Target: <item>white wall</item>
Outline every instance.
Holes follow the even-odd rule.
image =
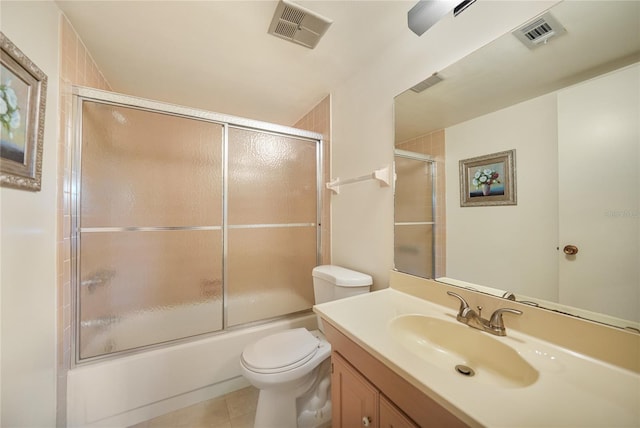
[[[546,300],[558,301],[558,231],[557,96],[553,94],[527,101],[446,129],[445,134],[447,198],[447,277],[511,291],[517,294],[533,295]],[[515,149],[517,206],[461,207],[459,196],[459,160],[512,149]]]
[[[1,31],[48,76],[47,100],[44,141],[42,189],[39,193],[4,188],[0,189],[1,249],[0,257],[1,299],[1,423],[2,427],[55,427],[56,417],[56,223],[57,168],[56,151],[58,102],[58,9],[53,1],[15,2],[2,0],[1,6]]]
[[[442,69],[549,8],[558,1],[478,1],[457,17],[447,16],[419,38],[408,30],[381,53],[378,59],[332,92],[332,177],[349,178],[366,174],[393,162],[393,97],[435,72]],[[389,270],[393,268],[393,196],[391,188],[380,188],[372,181],[342,188],[340,194],[332,196],[332,262],[371,274],[374,278],[374,289],[388,287]],[[406,26],[406,20],[397,24]]]

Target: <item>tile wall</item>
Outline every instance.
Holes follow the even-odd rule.
[[[446,276],[446,204],[445,161],[445,134],[444,130],[439,130],[432,133],[424,135],[402,142],[396,144],[397,149],[405,150],[433,156],[435,160],[436,178],[435,177],[436,191],[436,214],[435,218],[436,224],[435,238],[436,260],[436,277]]]
[[[330,182],[331,139],[330,141],[331,132],[330,120],[331,116],[331,102],[330,95],[328,95],[308,113],[293,125],[295,128],[302,129],[322,134],[323,138],[323,176],[322,180],[323,186],[322,194],[323,208],[321,216],[322,226],[322,264],[331,264],[330,217],[330,212],[331,191],[325,188],[323,183]]]
[[[58,151],[59,172],[58,181],[58,203],[59,221],[57,234],[58,240],[57,314],[58,331],[57,344],[57,426],[66,426],[66,391],[67,387],[66,378],[71,362],[71,322],[72,312],[71,303],[72,299],[71,292],[71,202],[73,189],[72,184],[71,160],[72,122],[72,100],[71,85],[78,85],[111,91],[111,87],[102,74],[85,46],[65,16],[61,14],[59,27],[60,49],[60,91]]]

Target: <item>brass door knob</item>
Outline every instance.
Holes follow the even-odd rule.
[[[567,245],[563,248],[563,252],[567,255],[574,255],[578,253],[578,248],[574,245]]]

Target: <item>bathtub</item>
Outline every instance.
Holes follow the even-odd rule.
[[[274,332],[292,328],[303,327],[311,330],[317,328],[317,318],[313,313],[303,315],[212,335],[199,340],[190,341],[107,360],[91,363],[71,369],[67,376],[67,425],[71,427],[126,427],[181,408],[231,392],[249,385],[241,375],[239,360],[243,348],[249,343]],[[134,328],[123,323],[122,331]],[[136,329],[140,328],[140,320],[136,319]],[[114,340],[126,340],[125,336]]]

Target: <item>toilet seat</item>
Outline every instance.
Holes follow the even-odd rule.
[[[320,343],[320,340],[304,328],[299,328],[288,330],[265,337],[246,347],[242,354],[241,359],[246,368],[257,373],[271,374],[272,373],[280,373],[294,369],[303,365],[313,358],[318,351]]]

